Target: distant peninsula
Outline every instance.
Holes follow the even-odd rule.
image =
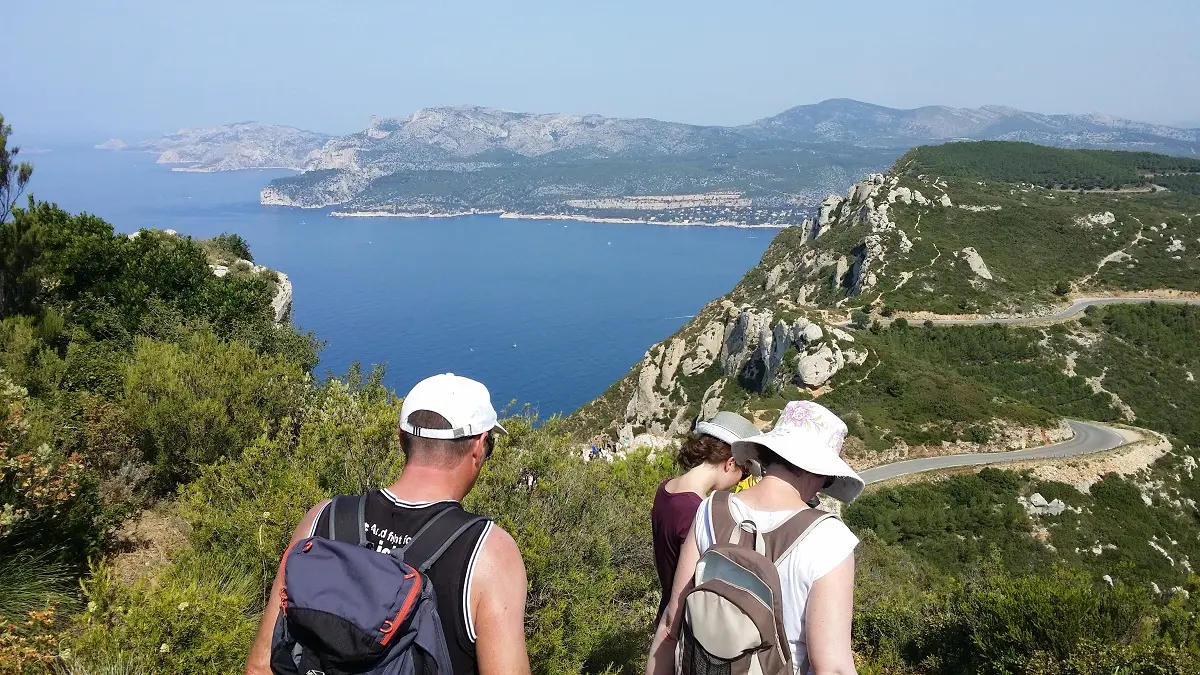
[[[327,135],[286,126],[249,122],[242,122],[198,129],[186,129],[155,139],[128,144],[116,137],[94,147],[104,150],[148,152],[158,155],[157,163],[173,165],[176,171],[206,172],[261,169],[279,169],[304,170],[313,154],[332,138]]]

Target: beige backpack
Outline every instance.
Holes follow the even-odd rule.
[[[810,667],[806,660],[795,670],[783,623],[780,580],[777,565],[818,523],[835,515],[816,509],[803,510],[772,530],[760,533],[753,522],[736,520],[731,508],[729,492],[716,492],[712,498],[711,509],[714,545],[701,556],[696,568],[693,587],[684,597],[684,614],[677,655],[678,672],[688,675],[791,675],[794,671],[806,675]]]

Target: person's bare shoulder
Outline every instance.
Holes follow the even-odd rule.
[[[530,671],[525,644],[524,614],[527,597],[527,578],[522,559],[514,538],[499,526],[492,524],[489,529],[477,560],[470,591],[474,629],[476,636],[476,651],[479,675],[527,675]]]
[[[519,573],[523,582],[525,575],[524,564],[515,540],[510,534],[498,525],[491,523],[484,539],[476,565],[474,581],[486,584],[492,579],[506,583],[512,583],[515,575]]]

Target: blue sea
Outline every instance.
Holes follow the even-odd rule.
[[[598,395],[630,369],[651,345],[669,336],[709,301],[727,292],[760,257],[776,231],[727,228],[608,224],[475,216],[449,219],[373,219],[328,217],[328,211],[265,207],[258,203],[259,189],[287,170],[184,174],[154,163],[154,155],[82,149],[58,149],[25,157],[36,166],[30,190],[38,199],[55,202],[66,210],[96,213],[125,233],[145,227],[169,228],[201,239],[232,231],[248,239],[257,262],[287,273],[294,284],[294,323],[326,341],[318,372],[344,373],[351,363],[386,364],[386,383],[401,394],[423,377],[443,371],[472,376],[488,385],[497,404],[530,403],[544,416],[571,411]]]

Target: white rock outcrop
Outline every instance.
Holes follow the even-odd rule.
[[[841,197],[836,195],[829,195],[822,203],[818,212],[818,218],[814,228],[813,237],[815,238],[827,231],[828,227],[834,220],[835,214],[845,200]]]
[[[894,203],[898,201],[904,204],[909,204],[913,201],[912,192],[909,188],[903,187],[897,187],[888,192],[888,203]]]
[[[833,326],[829,326],[827,331],[839,341],[853,343],[855,342],[855,338],[843,329]]]
[[[664,354],[661,375],[661,382],[660,386],[665,389],[674,381],[675,375],[681,360],[686,350],[686,344],[681,338],[673,338],[670,343]]]
[[[626,419],[635,422],[649,422],[661,417],[664,411],[665,397],[660,397],[654,388],[659,378],[660,372],[657,361],[656,349],[646,353],[639,373],[637,385],[633,397],[626,406]]]
[[[760,312],[747,308],[740,312],[731,324],[727,327],[720,357],[723,370],[727,376],[733,376],[740,372],[752,355],[751,350],[747,348],[761,333],[762,329],[771,321],[773,315],[769,312]]]
[[[851,271],[851,286],[849,292],[849,296],[859,296],[875,287],[877,283],[877,277],[875,270],[882,264],[884,253],[881,235],[872,233],[865,238],[862,244],[855,249],[855,258]]]
[[[824,345],[814,353],[803,356],[798,360],[797,371],[797,378],[803,385],[814,388],[824,384],[840,369],[839,360],[840,351],[836,353],[828,345]]]
[[[838,258],[830,282],[831,288],[836,289],[842,285],[846,275],[851,270],[851,262],[844,256]]]
[[[961,255],[973,273],[983,279],[992,280],[993,276],[980,255],[973,247],[966,247],[961,251]]]
[[[799,317],[793,322],[792,331],[792,338],[795,343],[802,344],[812,344],[822,339],[824,334],[823,330],[819,324],[813,322],[803,317]]]
[[[274,312],[276,324],[282,324],[290,318],[292,309],[293,299],[293,287],[287,275],[281,272],[276,272],[277,278],[276,291],[271,304]]]
[[[708,369],[713,364],[720,352],[724,333],[724,326],[718,321],[712,321],[703,330],[697,340],[693,355],[683,360],[680,366],[682,373],[687,376],[693,376]]]
[[[1090,229],[1099,226],[1107,226],[1116,222],[1115,216],[1110,212],[1105,212],[1076,217],[1074,222],[1078,226]]]

